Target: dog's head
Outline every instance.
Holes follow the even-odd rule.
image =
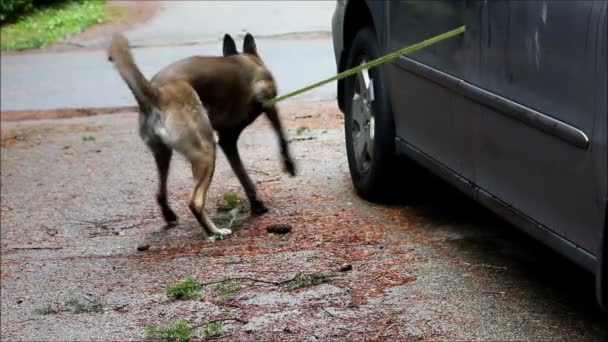
[[[245,60],[252,66],[252,90],[253,96],[258,103],[263,103],[277,96],[277,92],[276,83],[269,69],[266,67],[258,53],[256,43],[254,38],[251,34],[247,33],[244,38],[243,45],[243,53],[238,53],[234,39],[229,34],[225,34],[223,41],[223,56],[226,57],[238,55]]]

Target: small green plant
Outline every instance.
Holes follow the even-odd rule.
[[[220,213],[212,217],[212,221],[220,228],[229,229],[240,226],[244,222],[239,214],[240,210],[236,208],[225,213]],[[213,243],[216,239],[222,239],[222,236],[216,236],[208,240]]]
[[[199,299],[202,295],[201,287],[200,283],[195,277],[189,276],[179,282],[169,285],[165,290],[165,295],[169,298],[175,300],[180,300]]]
[[[36,313],[40,315],[53,315],[59,313],[59,309],[58,308],[54,306],[49,304],[50,305],[46,305],[40,308],[35,310]]]
[[[230,295],[239,291],[240,291],[241,287],[241,283],[235,280],[231,280],[227,279],[219,283],[214,286],[216,290],[217,290],[221,297],[226,297]]]
[[[236,192],[230,191],[225,193],[222,199],[218,203],[217,207],[219,213],[212,218],[212,220],[219,228],[231,229],[240,226],[243,221],[239,214],[246,210],[246,200]]]
[[[222,332],[223,328],[223,326],[222,322],[210,322],[212,323],[208,323],[203,327],[203,331],[206,337],[215,337],[219,336]]]
[[[81,301],[77,299],[71,299],[67,301],[66,300],[65,305],[69,307],[72,312],[77,313],[101,313],[103,310],[103,306],[98,300],[92,301],[87,300],[85,301]]]
[[[301,135],[307,132],[308,131],[308,127],[304,126],[301,126],[297,128],[296,133],[297,135]]]
[[[95,137],[93,136],[83,136],[82,139],[84,141],[95,141]]]
[[[191,328],[189,324],[184,320],[179,320],[168,326],[161,327],[151,326],[145,328],[145,333],[148,337],[155,338],[162,338],[172,340],[176,342],[189,342],[191,335]]]
[[[234,209],[238,209],[239,211],[245,209],[246,205],[246,200],[242,197],[236,192],[230,191],[225,193],[222,199],[218,204],[218,211],[230,211]]]
[[[289,291],[305,287],[307,287],[324,283],[330,280],[331,276],[323,274],[298,274],[294,279],[290,281],[285,284],[285,285]]]

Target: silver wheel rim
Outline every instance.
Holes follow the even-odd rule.
[[[368,172],[372,162],[375,128],[375,118],[373,113],[372,104],[374,100],[374,84],[368,69],[365,69],[356,75],[354,86],[354,92],[351,110],[353,148],[357,166],[360,172],[364,173]],[[365,59],[360,64],[367,63]]]

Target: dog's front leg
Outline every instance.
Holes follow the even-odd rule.
[[[245,191],[251,206],[251,212],[256,215],[260,215],[266,213],[268,210],[262,201],[258,199],[256,187],[249,177],[249,176],[242,163],[237,146],[237,142],[240,132],[236,133],[232,132],[219,132],[219,144],[226,156],[232,168],[239,180]]]
[[[290,154],[288,145],[282,125],[275,106],[272,107],[265,110],[266,115],[270,121],[275,132],[279,140],[280,148],[284,166],[284,170],[292,176],[296,176],[296,168],[292,158]]]

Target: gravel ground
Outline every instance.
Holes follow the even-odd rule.
[[[423,181],[425,191],[400,202],[382,206],[362,201],[353,194],[345,156],[341,116],[333,101],[286,105],[282,110],[300,173],[293,178],[281,173],[277,142],[266,120],[261,118],[245,131],[239,143],[243,159],[271,211],[262,217],[245,216],[232,237],[210,242],[186,207],[192,179],[183,158],[175,157],[169,182],[170,200],[181,220],[175,228],[165,228],[154,200],[156,174],[153,159],[136,134],[136,115],[129,113],[51,120],[2,122],[1,138],[1,336],[8,341],[143,340],[145,326],[167,325],[181,318],[196,327],[217,319],[224,320],[220,339],[234,341],[257,340],[538,340],[605,341],[608,337],[608,316],[595,307],[592,277],[435,180]],[[207,284],[233,277],[241,289],[228,295],[212,284],[203,286],[201,299],[171,302],[164,294],[165,287],[189,275]],[[243,192],[221,152],[206,206],[213,216],[217,215],[216,204],[227,191]],[[300,274],[330,276],[318,284],[296,289],[280,283]],[[293,230],[285,235],[269,234],[265,228],[272,224],[290,224]],[[77,314],[69,300],[101,305]],[[202,329],[193,329],[194,340],[205,339]],[[138,245],[150,245],[147,251],[137,251]]]

